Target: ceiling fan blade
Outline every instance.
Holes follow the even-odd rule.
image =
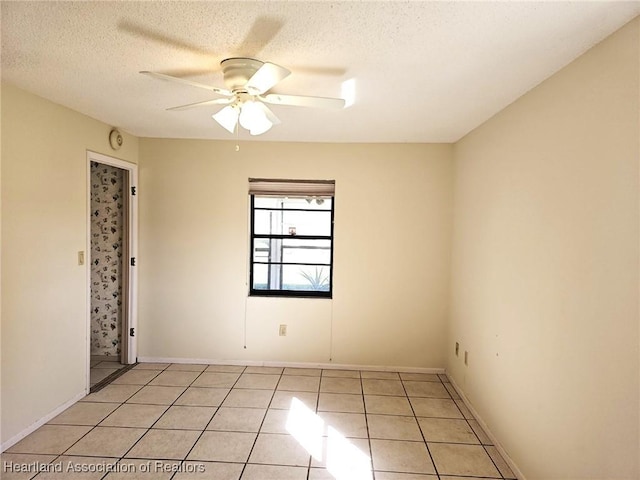
[[[251,58],[255,58],[265,46],[267,46],[278,33],[284,25],[283,21],[274,17],[264,16],[256,17],[256,19],[242,42],[235,50],[239,55]]]
[[[227,105],[234,101],[230,98],[228,99],[224,99],[216,99],[199,102],[173,107],[168,108],[165,110],[172,111],[176,111],[188,109],[194,107],[206,106],[211,105]]]
[[[223,96],[233,96],[232,92],[228,91],[228,90],[215,87],[196,82],[190,80],[172,76],[156,72],[146,71],[140,71],[140,73],[146,75],[163,80],[170,81],[208,90]]]
[[[274,125],[280,124],[281,122],[279,118],[263,103],[261,102],[256,102],[259,107],[265,114],[265,115],[270,122]]]
[[[213,119],[220,124],[220,125],[231,133],[234,133],[237,125],[238,119],[240,113],[240,109],[235,105],[228,105],[212,116]]]
[[[344,75],[347,73],[347,69],[342,67],[314,66],[296,65],[289,65],[292,71],[296,71],[296,75],[302,74],[307,75],[330,76],[337,76],[339,77]]]
[[[135,23],[125,20],[120,20],[117,25],[118,29],[134,36],[155,42],[163,46],[183,50],[192,54],[197,54],[208,57],[214,56],[215,52],[206,50],[194,44],[189,43],[180,39]]]
[[[259,97],[268,104],[310,107],[332,109],[343,109],[345,104],[345,99],[335,98],[305,96],[291,95],[270,94]]]
[[[176,77],[181,78],[206,75],[216,73],[216,68],[206,67],[208,68],[183,68],[167,69],[163,69],[163,74]]]
[[[246,85],[247,90],[250,92],[256,92],[256,94],[261,94],[269,90],[282,80],[291,74],[289,70],[281,66],[268,62],[266,62],[259,68],[249,80]]]

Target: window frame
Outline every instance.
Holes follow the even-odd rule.
[[[254,194],[250,193],[250,239],[249,262],[249,297],[256,297],[306,298],[316,298],[333,299],[333,293],[334,245],[334,235],[335,195],[325,197],[331,199],[330,222],[330,236],[316,235],[288,235],[280,234],[276,235],[268,234],[255,234],[255,196],[263,197],[267,195]],[[254,256],[255,240],[258,239],[282,239],[327,240],[330,242],[329,275],[329,291],[309,290],[269,289],[258,289],[254,288],[254,266],[256,263],[265,264],[254,261]],[[267,262],[267,265],[321,265],[313,263],[301,263]],[[319,211],[316,209],[285,209],[281,211]],[[289,197],[302,198],[306,198],[302,195],[289,195]],[[273,209],[257,207],[260,210],[278,210]],[[286,198],[286,194],[278,197]]]

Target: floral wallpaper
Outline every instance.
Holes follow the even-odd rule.
[[[91,355],[116,356],[120,354],[122,330],[121,322],[122,314],[122,293],[124,210],[123,192],[124,188],[124,171],[118,168],[102,164],[91,162],[91,306]]]

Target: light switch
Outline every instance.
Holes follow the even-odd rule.
[[[85,261],[85,252],[83,251],[78,251],[78,265],[80,266],[84,265]]]

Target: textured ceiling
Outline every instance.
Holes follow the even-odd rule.
[[[640,13],[640,2],[156,2],[50,2],[2,2],[2,79],[24,89],[138,136],[186,138],[227,139],[235,138],[210,118],[220,107],[212,106],[168,113],[164,108],[216,98],[206,90],[160,81],[137,73],[141,70],[153,70],[223,87],[219,61],[232,56],[249,56],[285,66],[294,72],[273,90],[279,93],[340,97],[343,81],[355,83],[355,104],[345,110],[331,111],[280,106],[271,107],[283,122],[257,139],[275,141],[357,142],[454,142]],[[250,137],[241,129],[240,138]]]

